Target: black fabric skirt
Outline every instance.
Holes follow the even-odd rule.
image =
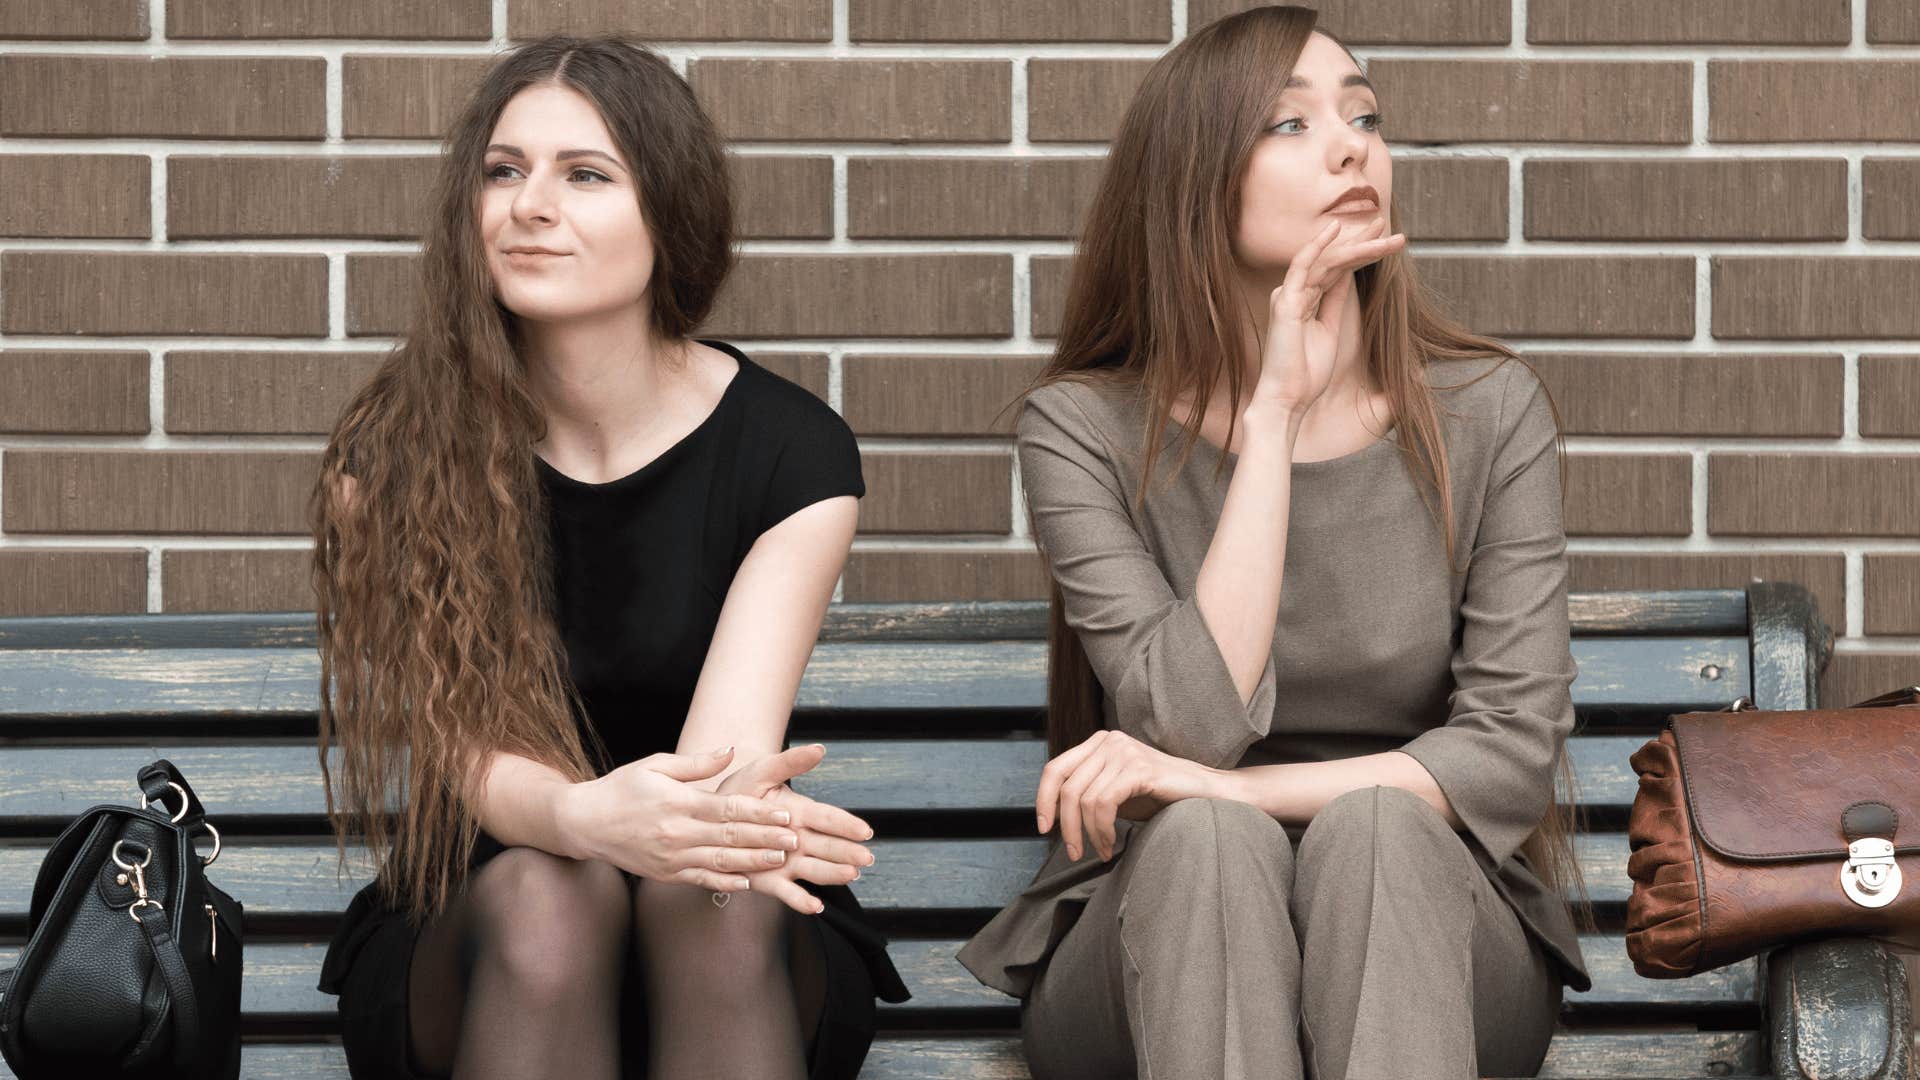
[[[330,942],[323,960],[318,989],[337,996],[349,1073],[356,1080],[437,1080],[415,1068],[409,1050],[408,975],[417,935],[402,912],[384,906],[371,883],[354,896]],[[890,1002],[907,1001],[909,994],[886,952],[886,939],[868,924],[852,891],[846,887],[800,883],[824,903],[823,914],[807,920],[826,960],[826,995],[819,1027],[808,1044],[809,1080],[854,1080],[867,1054],[875,1029],[875,997]],[[645,1003],[638,970],[629,960],[622,990],[622,1078],[643,1078],[647,1052]],[[482,833],[471,866],[476,868],[504,848]]]

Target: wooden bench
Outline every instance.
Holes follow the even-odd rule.
[[[0,966],[10,966],[24,938],[31,884],[48,841],[67,820],[94,802],[135,802],[134,769],[157,756],[173,759],[196,786],[226,842],[211,876],[245,904],[245,1076],[346,1077],[333,998],[314,989],[323,946],[339,913],[367,872],[337,880],[314,749],[317,665],[310,614],[27,618],[0,621]],[[1045,848],[1032,833],[1031,795],[1043,760],[1044,606],[1027,603],[945,605],[841,605],[833,609],[799,695],[793,731],[831,748],[804,790],[867,816],[879,832],[878,862],[856,889],[885,930],[915,999],[883,1010],[865,1076],[1023,1078],[1014,1001],[979,985],[952,959],[957,945],[1027,883]],[[1820,1072],[1828,1061],[1870,1062],[1910,1043],[1903,982],[1883,951],[1856,941],[1809,946],[1680,981],[1646,981],[1632,973],[1619,931],[1627,894],[1625,816],[1637,786],[1627,758],[1669,712],[1721,707],[1742,694],[1766,708],[1811,706],[1831,637],[1802,588],[1759,583],[1743,590],[1583,593],[1569,599],[1580,675],[1573,692],[1582,727],[1571,743],[1590,824],[1578,847],[1605,931],[1583,942],[1596,982],[1591,992],[1571,995],[1544,1074],[1558,1076],[1907,1075],[1866,1069]]]

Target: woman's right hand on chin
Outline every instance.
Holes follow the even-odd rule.
[[[1341,222],[1329,223],[1293,257],[1281,285],[1269,294],[1270,311],[1261,372],[1255,394],[1256,400],[1270,402],[1280,411],[1302,414],[1328,389],[1336,363],[1345,305],[1355,303],[1353,271],[1401,248],[1406,240],[1405,234],[1379,235],[1387,228],[1387,218],[1379,217],[1343,237]]]
[[[750,887],[746,874],[782,864],[799,843],[789,811],[769,800],[737,792],[722,794],[707,791],[691,782],[718,776],[733,759],[732,747],[703,754],[658,753],[629,763],[595,779],[571,785],[561,806],[567,828],[584,854],[650,880],[692,885],[718,892],[744,891]]]

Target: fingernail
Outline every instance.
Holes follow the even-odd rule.
[[[869,840],[873,838],[875,834],[873,829],[870,826],[866,831],[862,839],[865,840]]]
[[[714,756],[724,755],[733,751],[733,746],[729,745],[713,751]]]
[[[851,880],[858,880],[861,876],[861,872],[856,869],[853,874]]]
[[[873,865],[876,857],[872,853],[868,853],[864,865]]]
[[[785,856],[785,852],[775,851],[764,851],[762,857],[762,861],[771,864],[777,864],[783,862]]]
[[[775,812],[773,816],[776,823],[783,825],[789,824],[791,819],[790,813],[783,810]]]
[[[796,835],[790,833],[781,836],[781,846],[789,850],[796,850],[798,846],[798,839]]]
[[[741,890],[749,890],[751,883],[749,879],[744,877],[734,879],[735,888]]]

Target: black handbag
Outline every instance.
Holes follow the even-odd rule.
[[[239,1075],[242,904],[207,880],[205,870],[220,854],[219,833],[205,818],[204,808],[176,767],[162,759],[139,770],[140,808],[102,803],[83,812],[60,833],[41,865],[32,893],[28,939],[15,968],[0,974],[0,1052],[19,1080],[137,1075],[155,1080],[232,1080]],[[193,836],[203,831],[213,838],[213,853],[202,857],[194,849]]]

